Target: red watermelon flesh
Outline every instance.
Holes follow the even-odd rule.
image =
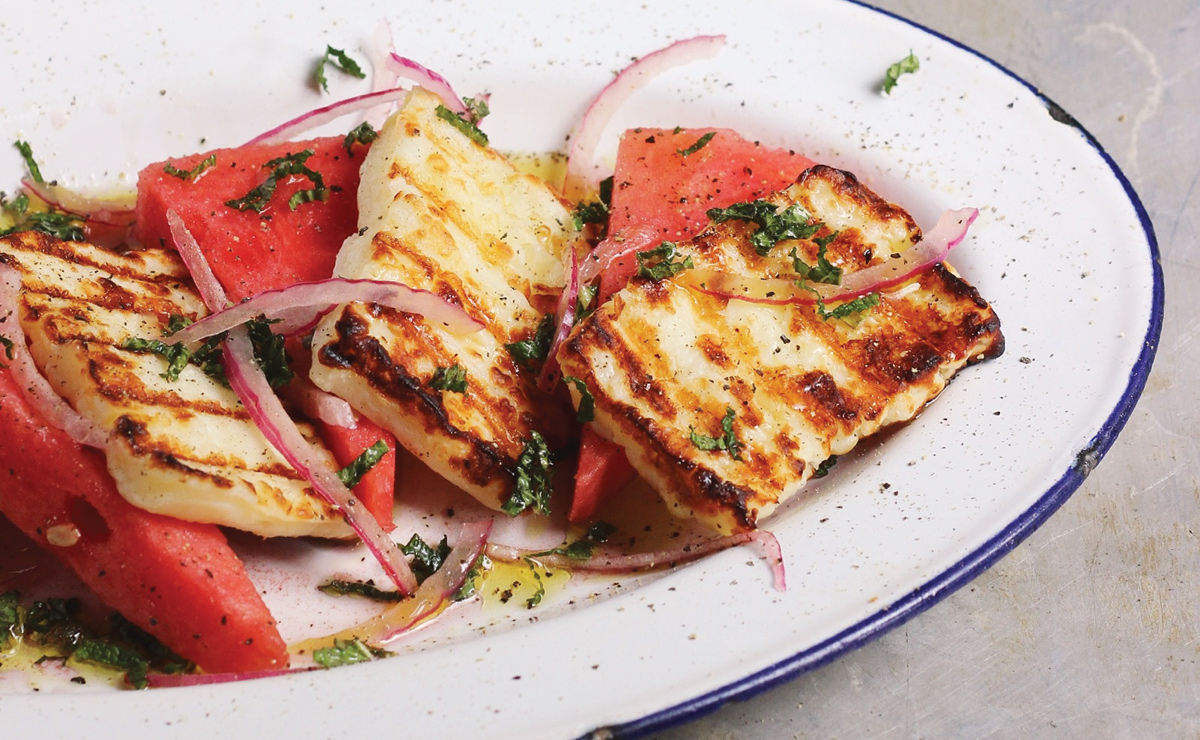
[[[357,193],[360,167],[367,148],[355,144],[352,157],[339,136],[307,141],[256,145],[205,152],[150,165],[139,173],[135,237],[143,246],[173,245],[166,219],[167,209],[175,209],[196,239],[231,300],[237,301],[262,291],[332,276],[334,261],[344,239],[357,229]],[[272,171],[262,165],[276,158],[307,151],[313,152],[304,165],[321,174],[329,191],[328,200],[300,204],[295,210],[289,209],[288,200],[294,192],[314,187],[308,177],[293,175],[282,178],[263,212],[236,210],[225,203],[240,199],[264,182]],[[166,164],[187,172],[213,154],[217,161],[193,180],[167,174]]]
[[[758,198],[789,186],[813,161],[791,150],[767,147],[746,139],[730,129],[660,129],[642,128],[626,131],[620,143],[615,171],[609,232],[616,233],[631,226],[646,225],[658,228],[664,240],[677,241],[695,235],[707,224],[706,210]],[[697,150],[686,153],[709,134],[711,138]]]
[[[49,425],[25,399],[8,369],[0,369],[0,471],[0,514],[70,567],[103,601],[182,656],[210,672],[239,672],[286,667],[289,656],[271,615],[218,526],[186,522],[142,511],[121,498],[100,454],[81,447],[60,430]],[[56,528],[70,532],[75,538],[51,544]]]
[[[621,140],[614,174],[609,234],[613,236],[634,228],[656,230],[661,240],[679,241],[698,234],[708,223],[707,210],[756,199],[789,186],[813,161],[791,150],[767,147],[746,139],[730,129],[668,129],[639,128],[626,131]],[[621,288],[636,271],[635,257],[630,255],[615,262],[602,278],[599,294],[601,301]],[[710,135],[707,142],[700,146],[700,142]]]

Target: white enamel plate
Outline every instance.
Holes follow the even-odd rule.
[[[930,226],[943,209],[975,205],[982,213],[952,262],[998,311],[1008,343],[1003,357],[965,370],[917,420],[842,461],[827,479],[765,523],[780,539],[789,576],[788,591],[776,592],[758,555],[743,547],[620,589],[600,581],[595,599],[556,600],[485,629],[461,626],[421,632],[395,658],[336,670],[226,685],[135,692],[0,694],[0,713],[9,729],[49,737],[89,733],[204,737],[269,728],[273,736],[370,736],[381,731],[410,737],[571,738],[605,726],[629,737],[703,713],[727,699],[752,694],[842,654],[919,612],[975,576],[1035,528],[1074,491],[1113,441],[1142,390],[1159,334],[1163,282],[1150,223],[1123,176],[1085,131],[1026,84],[969,49],[872,9],[837,0],[783,4],[745,0],[733,11],[687,3],[435,2],[288,3],[271,13],[262,4],[219,0],[198,5],[152,2],[108,4],[34,1],[0,23],[5,72],[0,104],[1,136],[30,140],[45,172],[83,190],[130,187],[140,166],[167,156],[240,143],[281,121],[329,101],[305,85],[312,63],[327,43],[358,56],[382,17],[390,20],[398,50],[447,76],[461,94],[490,90],[493,113],[484,126],[500,149],[528,152],[563,150],[565,136],[588,102],[632,58],[696,34],[726,33],[729,45],[715,58],[671,71],[634,97],[622,111],[605,146],[627,125],[727,126],[847,170]],[[886,68],[912,51],[922,64],[886,97],[878,91]],[[0,146],[0,186],[14,188],[24,168],[14,149]],[[332,73],[333,96],[360,93],[366,84]]]

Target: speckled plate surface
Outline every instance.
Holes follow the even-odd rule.
[[[1002,358],[965,371],[918,420],[843,461],[832,475],[766,523],[781,540],[791,584],[784,594],[772,589],[764,567],[746,550],[729,551],[591,603],[552,604],[535,616],[488,629],[433,631],[399,658],[331,671],[232,685],[147,692],[0,695],[0,713],[9,729],[49,737],[89,733],[193,737],[267,730],[278,736],[359,736],[384,730],[425,737],[570,738],[607,726],[632,737],[762,689],[837,656],[934,603],[1006,552],[1069,496],[1108,448],[1136,401],[1150,366],[1161,321],[1162,283],[1150,224],[1125,179],[1085,132],[1025,84],[969,50],[872,9],[834,0],[779,5],[760,0],[741,2],[737,12],[691,4],[509,2],[416,4],[291,2],[274,13],[250,3],[215,0],[196,10],[154,3],[27,3],[0,24],[6,74],[0,112],[7,137],[31,140],[46,172],[82,189],[129,187],[141,163],[203,148],[234,144],[321,101],[304,83],[315,53],[329,44],[356,52],[384,17],[390,18],[400,51],[446,74],[461,92],[491,90],[494,112],[486,127],[501,148],[524,151],[556,150],[590,98],[631,58],[696,33],[726,33],[730,44],[716,59],[676,70],[633,98],[614,125],[723,125],[849,170],[929,226],[944,208],[976,205],[982,215],[954,257],[955,266],[993,303],[1002,320],[1009,348]],[[877,91],[885,69],[912,50],[923,64],[887,97]],[[0,152],[2,182],[13,188],[22,170],[14,150]],[[337,77],[336,95],[363,89]]]

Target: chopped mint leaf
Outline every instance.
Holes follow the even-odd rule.
[[[14,145],[23,159],[33,181],[39,184],[44,184],[45,181],[40,171],[38,164],[33,156],[31,147],[28,142],[21,140],[16,140]]]
[[[543,317],[533,335],[528,339],[517,342],[505,344],[505,348],[517,362],[528,369],[532,363],[545,360],[553,340],[555,329],[555,323],[553,314],[548,314]]]
[[[811,478],[815,479],[825,477],[832,469],[836,464],[839,456],[831,455],[830,457],[820,463]]]
[[[300,152],[292,153],[270,160],[262,166],[271,171],[267,178],[241,198],[224,202],[226,206],[243,211],[252,210],[261,214],[266,208],[280,180],[292,175],[307,177],[313,183],[314,188],[298,190],[288,200],[289,209],[294,211],[301,204],[316,201],[324,201],[328,199],[329,191],[326,187],[322,175],[306,166],[305,161],[315,153],[310,148]]]
[[[179,168],[168,162],[163,167],[164,172],[169,175],[187,181],[195,181],[203,172],[216,164],[218,156],[214,153],[205,158],[198,163],[190,170],[184,170]]]
[[[468,387],[465,370],[461,365],[456,364],[450,367],[437,367],[429,383],[432,388],[448,392],[465,393]]]
[[[441,567],[452,550],[445,535],[436,547],[431,547],[418,535],[414,533],[407,544],[400,546],[403,553],[413,558],[412,568],[419,582],[423,581],[437,571]]]
[[[597,545],[606,541],[618,529],[613,525],[599,520],[593,524],[580,539],[544,552],[535,553],[529,557],[534,557],[557,554],[575,560],[583,561],[591,558]]]
[[[909,55],[888,67],[882,86],[882,93],[889,94],[896,85],[899,77],[903,74],[915,73],[920,67],[920,60],[910,51]]]
[[[816,283],[822,283],[836,285],[841,283],[842,269],[829,262],[826,256],[828,246],[838,234],[836,232],[825,237],[814,239],[818,246],[817,261],[816,266],[810,266],[801,259],[797,252],[796,248],[792,248],[789,255],[792,259],[794,269],[801,279]]]
[[[598,287],[595,285],[580,285],[576,303],[576,323],[580,322],[593,312],[595,308],[593,303],[598,293]]]
[[[715,136],[717,132],[708,132],[702,136],[692,145],[684,149],[680,149],[676,150],[679,155],[686,157],[697,152],[705,147]]]
[[[878,293],[870,293],[840,305],[831,310],[826,310],[822,302],[817,305],[823,319],[847,319],[852,316],[869,310],[880,303],[880,299]]]
[[[608,206],[602,201],[580,202],[573,212],[572,225],[575,231],[581,231],[586,224],[596,224],[603,225],[607,224],[609,216]]]
[[[147,675],[149,664],[138,652],[130,648],[102,639],[88,639],[81,642],[72,655],[73,660],[86,662],[125,672],[126,678],[134,688],[143,689],[148,686]]]
[[[335,638],[334,645],[313,650],[313,661],[325,669],[346,665],[372,661],[370,660],[391,656],[391,652],[369,646],[358,639],[344,640]]]
[[[360,483],[362,479],[388,452],[389,448],[386,442],[380,439],[365,450],[349,464],[336,472],[337,477],[348,489],[352,489]]]
[[[467,574],[462,585],[459,589],[451,598],[451,602],[457,602],[465,600],[475,595],[478,581],[485,571],[491,567],[491,561],[486,555],[481,554]]]
[[[484,118],[491,113],[487,95],[482,95],[478,97],[462,97],[464,105],[467,109],[467,113],[466,120],[470,123],[476,125]]]
[[[331,64],[336,68],[345,73],[359,79],[365,79],[365,74],[358,63],[342,50],[327,45],[326,52],[317,62],[313,75],[314,85],[324,92],[328,92],[328,83],[325,73],[326,64]]]
[[[816,312],[823,320],[836,319],[847,320],[854,315],[867,311],[880,303],[880,299],[878,293],[870,293],[837,306],[832,309],[828,309],[824,301],[816,290],[802,281],[797,281],[798,286],[816,295]]]
[[[371,143],[378,138],[378,133],[369,122],[365,121],[347,134],[343,142],[343,145],[349,156],[353,157],[353,150],[352,148],[355,143],[366,145]]]
[[[719,438],[697,433],[693,427],[689,427],[691,441],[699,449],[709,451],[723,450],[728,452],[733,459],[741,461],[740,450],[744,446],[737,438],[733,429],[733,424],[736,414],[732,408],[727,407],[726,412],[721,423],[723,433]]]
[[[545,585],[541,576],[540,565],[529,557],[524,558],[536,583],[536,589],[533,595],[526,600],[526,607],[531,610],[540,604],[546,593]]]
[[[14,590],[0,594],[0,646],[6,643],[13,635],[15,629],[19,623],[20,617],[18,609],[19,601],[19,593]]]
[[[435,110],[437,116],[449,123],[470,139],[481,146],[487,147],[489,141],[487,135],[478,128],[476,124],[464,118],[458,114],[442,105],[439,104]]]
[[[655,248],[650,250],[637,252],[635,256],[638,264],[638,276],[652,280],[656,282],[676,275],[687,269],[693,268],[694,264],[690,255],[678,262],[674,260],[676,253],[677,245],[672,242],[664,242]]]
[[[564,382],[574,385],[580,395],[580,402],[578,407],[576,416],[578,423],[585,423],[593,421],[594,417],[594,397],[588,388],[585,382],[575,376],[564,375],[562,378]]]
[[[354,581],[339,579],[330,579],[318,586],[319,590],[329,595],[336,596],[356,596],[382,602],[397,602],[404,599],[405,595],[398,591],[381,589],[372,582]]]
[[[159,376],[173,382],[178,380],[183,369],[189,365],[193,354],[183,343],[169,344],[157,339],[150,340],[134,337],[130,337],[122,341],[121,348],[132,352],[157,354],[167,362],[167,369]]]
[[[553,459],[544,439],[538,432],[534,431],[529,439],[525,440],[525,446],[518,460],[514,490],[508,501],[502,506],[502,510],[510,516],[516,516],[531,508],[544,515],[549,515],[549,508],[552,491]]]
[[[780,212],[777,206],[762,199],[756,201],[736,203],[727,208],[714,208],[707,211],[707,217],[715,223],[721,223],[728,220],[739,220],[755,223],[759,228],[750,236],[750,242],[760,256],[766,256],[773,247],[780,241],[812,238],[821,227],[821,223],[814,221],[810,213],[798,204],[794,204]]]

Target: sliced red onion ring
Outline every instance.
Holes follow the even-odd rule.
[[[210,311],[219,311],[225,308],[229,303],[225,290],[217,279],[197,242],[180,216],[172,209],[168,209],[166,213],[167,222],[176,248],[189,272],[202,300]]]
[[[553,391],[561,376],[561,369],[557,360],[558,351],[568,336],[574,324],[580,285],[580,271],[574,241],[566,245],[568,281],[560,297],[556,312],[557,329],[546,356],[538,382],[539,389],[547,393]]]
[[[359,503],[331,469],[320,459],[286,412],[253,356],[253,350],[244,325],[239,325],[229,330],[223,355],[228,380],[264,437],[311,485],[315,493],[337,509],[379,562],[389,577],[403,593],[411,593],[416,587],[416,578],[402,552],[383,530],[373,516]],[[176,246],[189,269],[205,304],[213,311],[229,305],[226,293],[213,274],[205,256],[179,216],[172,210],[168,210],[167,218]]]
[[[848,300],[900,284],[944,261],[951,249],[962,242],[969,227],[978,216],[978,209],[969,208],[945,212],[933,228],[925,234],[922,240],[898,257],[847,275],[839,285],[805,283],[817,293],[797,286],[794,280],[782,278],[756,278],[700,268],[683,272],[675,279],[701,292],[727,299],[774,305],[815,303],[818,295],[822,301]]]
[[[6,348],[0,348],[0,362],[10,368],[25,398],[50,424],[66,433],[77,443],[104,450],[107,436],[100,427],[76,412],[53,388],[50,383],[38,370],[26,344],[26,339],[19,320],[19,294],[21,287],[21,274],[16,268],[0,262],[0,335],[11,343],[11,360],[6,353]]]
[[[389,577],[404,594],[412,593],[417,586],[416,578],[402,552],[383,530],[375,519],[360,503],[317,454],[313,447],[303,436],[283,407],[258,364],[254,361],[253,350],[245,326],[238,326],[231,329],[225,341],[223,354],[228,381],[267,440],[312,486],[315,493],[335,507],[364,542]]]
[[[349,114],[359,111],[366,110],[385,103],[401,101],[407,97],[408,89],[404,87],[396,87],[390,89],[367,93],[353,97],[315,109],[275,127],[251,139],[246,145],[278,143],[289,141],[301,134]]]
[[[29,178],[24,178],[21,182],[22,186],[53,208],[94,223],[117,227],[127,227],[135,221],[135,210],[126,205],[124,201],[100,199],[79,194],[64,187],[47,183],[39,183]]]
[[[437,95],[441,98],[444,106],[457,114],[464,115],[469,113],[462,100],[453,89],[445,77],[413,60],[392,52],[388,58],[389,68],[399,76],[414,82]]]
[[[422,315],[430,322],[443,324],[450,331],[461,334],[480,330],[484,326],[460,308],[429,291],[415,289],[390,281],[331,278],[324,280],[298,283],[285,288],[265,291],[228,308],[216,312],[186,327],[165,340],[168,344],[196,342],[215,335],[260,316],[270,319],[286,316],[286,320],[275,326],[274,330],[286,334],[313,324],[314,320],[328,313],[335,306],[350,302],[364,302],[385,305],[398,310]]]
[[[348,402],[315,386],[307,376],[297,373],[290,383],[280,389],[288,400],[298,405],[301,411],[310,419],[317,419],[327,424],[348,429],[357,429],[358,417]]]
[[[575,201],[581,200],[596,192],[600,178],[598,171],[599,166],[595,159],[595,151],[607,125],[619,107],[631,96],[654,78],[673,68],[693,61],[711,58],[717,54],[725,44],[725,35],[699,36],[679,41],[642,57],[624,69],[596,97],[572,132],[564,191],[566,198]]]
[[[398,76],[390,63],[390,56],[394,50],[393,36],[390,24],[386,19],[380,19],[367,45],[367,56],[372,68],[371,92],[377,92],[397,87]],[[362,119],[378,130],[387,118],[386,107],[376,106],[367,110]]]
[[[628,555],[606,553],[596,554],[585,560],[577,560],[558,553],[547,555],[494,543],[487,544],[486,554],[493,559],[505,562],[515,562],[529,558],[549,567],[582,572],[618,574],[631,573],[659,568],[670,568],[734,546],[752,543],[760,547],[771,571],[775,588],[780,591],[786,590],[786,575],[780,546],[774,534],[763,529],[750,532],[731,535],[673,549]]]
[[[367,621],[332,636],[304,642],[293,648],[312,649],[329,644],[335,639],[359,639],[367,643],[378,646],[412,629],[429,617],[438,613],[446,602],[461,588],[470,572],[484,551],[493,524],[490,519],[463,524],[456,543],[438,571],[425,580],[411,597],[398,602]]]
[[[594,278],[603,273],[617,260],[640,251],[650,250],[662,242],[661,234],[656,228],[645,226],[636,226],[606,238],[599,243],[584,260],[581,268],[580,281],[584,284],[590,283]]]

